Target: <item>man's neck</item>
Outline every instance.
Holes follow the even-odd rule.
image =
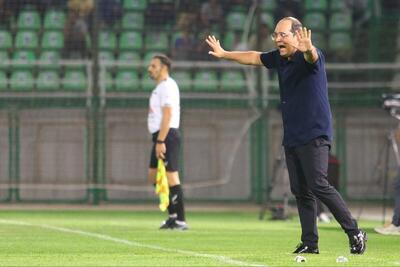
[[[157,81],[157,85],[168,78],[170,76],[167,74],[163,75],[160,75],[159,79]]]

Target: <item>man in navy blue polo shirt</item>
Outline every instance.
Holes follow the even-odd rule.
[[[289,175],[291,190],[296,199],[302,229],[301,242],[293,253],[319,253],[318,244],[316,197],[320,199],[330,210],[335,218],[349,237],[350,249],[351,254],[363,254],[366,248],[367,234],[359,229],[348,208],[341,196],[327,181],[328,155],[331,144],[332,133],[331,112],[328,98],[327,83],[325,68],[325,58],[321,51],[314,47],[311,40],[311,31],[303,26],[295,17],[285,17],[278,22],[272,36],[277,49],[272,51],[262,53],[254,51],[227,51],[222,48],[219,41],[214,36],[210,36],[205,40],[213,50],[208,53],[216,57],[235,61],[242,64],[253,65],[263,65],[267,68],[277,69],[279,79],[282,115],[284,131],[283,143]]]

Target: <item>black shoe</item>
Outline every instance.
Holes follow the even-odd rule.
[[[179,223],[175,220],[174,220],[170,227],[170,229],[176,230],[180,230],[182,231],[187,230],[189,229],[187,224],[185,223]]]
[[[352,254],[363,254],[366,249],[366,243],[368,239],[367,236],[366,232],[360,230],[357,235],[349,236],[350,252]]]
[[[167,220],[163,221],[163,222],[159,229],[171,229],[171,227],[175,222],[176,218],[169,217]]]
[[[297,245],[296,250],[292,253],[297,254],[307,253],[312,254],[319,254],[319,250],[318,247],[313,247],[305,245],[302,243],[301,243]]]

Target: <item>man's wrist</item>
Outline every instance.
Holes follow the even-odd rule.
[[[157,139],[156,142],[158,144],[164,144],[165,142],[166,141],[162,140]]]

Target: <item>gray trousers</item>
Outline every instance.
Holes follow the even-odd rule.
[[[327,178],[328,160],[328,155],[330,148],[330,142],[322,137],[318,137],[307,144],[295,147],[285,147],[286,164],[288,169],[291,191],[296,199],[297,205],[302,231],[301,240],[305,245],[312,246],[317,246],[318,242],[316,197],[320,199],[327,207],[346,233],[349,235],[354,235],[358,233],[358,228],[356,220],[352,217],[348,208],[341,196],[334,187],[330,185]]]

